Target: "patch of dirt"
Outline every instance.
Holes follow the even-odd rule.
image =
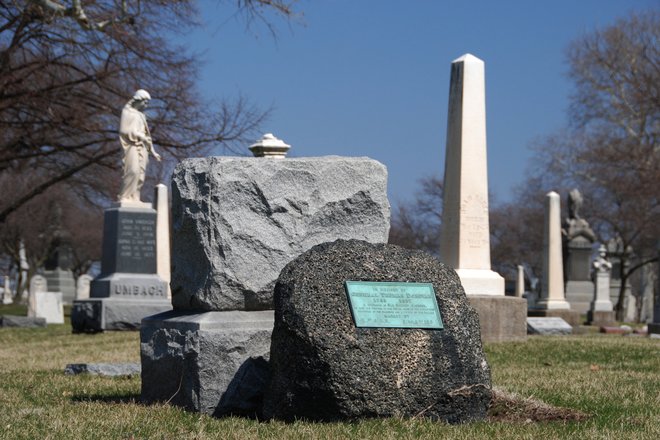
[[[577,410],[552,406],[541,401],[530,397],[524,398],[513,393],[510,393],[493,387],[492,394],[492,400],[488,412],[488,420],[492,422],[513,422],[524,423],[541,422],[562,421],[566,422],[573,421],[584,421],[591,417],[591,415]]]

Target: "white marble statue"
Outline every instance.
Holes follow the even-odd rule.
[[[124,153],[122,185],[118,197],[119,202],[140,202],[140,192],[144,182],[149,152],[153,155],[156,160],[160,161],[161,157],[154,149],[149,129],[147,124],[146,117],[142,111],[146,108],[151,98],[147,91],[139,89],[124,107],[122,111],[119,132],[120,142]]]

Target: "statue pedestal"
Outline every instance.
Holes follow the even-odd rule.
[[[101,274],[90,283],[90,299],[74,302],[71,317],[73,332],[96,332],[108,330],[138,330],[143,317],[173,309],[167,295],[167,283],[157,275],[156,258],[156,211],[148,207],[117,206],[106,210],[104,220],[102,267]]]

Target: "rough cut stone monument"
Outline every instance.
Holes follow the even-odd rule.
[[[504,297],[504,278],[491,270],[488,195],[486,138],[485,75],[484,62],[469,53],[452,62],[447,130],[442,227],[440,257],[444,263],[455,269],[470,300],[479,313],[484,340],[495,341],[524,339],[526,335],[526,321],[527,304],[522,298]]]
[[[581,217],[579,211],[583,201],[582,194],[576,189],[569,191],[568,200],[568,208],[569,214],[565,220],[562,228],[565,288],[565,296],[574,311],[584,314],[590,309],[590,303],[593,297],[594,285],[590,276],[592,248],[596,238],[587,221]]]
[[[535,303],[535,308],[529,310],[529,316],[538,317],[560,317],[573,326],[579,325],[579,313],[572,311],[570,305],[565,299],[563,269],[560,205],[560,195],[551,190],[546,196],[546,205],[544,221],[544,238],[543,261],[542,288],[539,300]]]
[[[587,321],[592,325],[604,326],[611,325],[615,320],[613,309],[613,305],[610,299],[609,291],[610,289],[610,276],[612,265],[606,258],[607,251],[604,245],[600,245],[599,256],[593,263],[593,271],[592,275],[594,282],[594,286],[593,299],[590,305],[590,309],[587,315]]]
[[[124,154],[122,183],[117,203],[104,213],[104,224],[101,274],[90,283],[90,299],[74,302],[71,319],[73,332],[95,332],[107,330],[137,330],[143,317],[171,309],[167,284],[157,273],[157,213],[151,204],[141,202],[140,195],[150,154],[160,161],[161,157],[154,149],[146,118],[142,112],[152,97],[144,90],[138,90],[123,108],[120,122],[119,139]]]
[[[355,238],[372,242],[385,242],[388,236],[390,212],[386,194],[387,169],[376,161],[366,158],[327,157],[290,159],[210,157],[184,160],[174,171],[172,183],[172,299],[174,311],[144,318],[141,329],[142,397],[144,402],[167,401],[190,410],[219,415],[231,413],[256,414],[266,378],[263,368],[268,357],[273,321],[272,302],[274,285],[283,266],[316,244],[341,238]]]
[[[287,265],[280,275],[275,290],[275,324],[270,355],[271,378],[264,400],[264,417],[288,420],[303,419],[331,421],[379,417],[425,417],[456,423],[485,419],[491,396],[490,371],[482,350],[478,315],[470,305],[456,273],[428,254],[391,245],[339,240],[314,247]],[[343,283],[351,280],[414,283],[432,283],[444,329],[356,327]],[[399,304],[387,314],[405,310],[400,299]]]

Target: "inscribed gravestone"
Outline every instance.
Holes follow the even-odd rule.
[[[385,244],[372,244],[355,240],[338,240],[316,246],[287,265],[280,275],[275,290],[275,319],[270,356],[272,375],[264,400],[264,417],[288,420],[303,419],[329,421],[379,417],[407,417],[422,416],[454,423],[484,419],[490,399],[490,372],[481,346],[478,315],[470,306],[456,273],[428,254]],[[443,324],[443,329],[409,328],[358,327],[352,316],[344,284],[346,280],[362,280],[374,282],[432,283]],[[394,308],[388,315],[406,314],[407,307]],[[397,302],[405,297],[395,291]]]
[[[34,296],[35,298],[35,316],[38,317],[44,318],[48,324],[64,324],[63,300],[61,292],[35,292]]]

